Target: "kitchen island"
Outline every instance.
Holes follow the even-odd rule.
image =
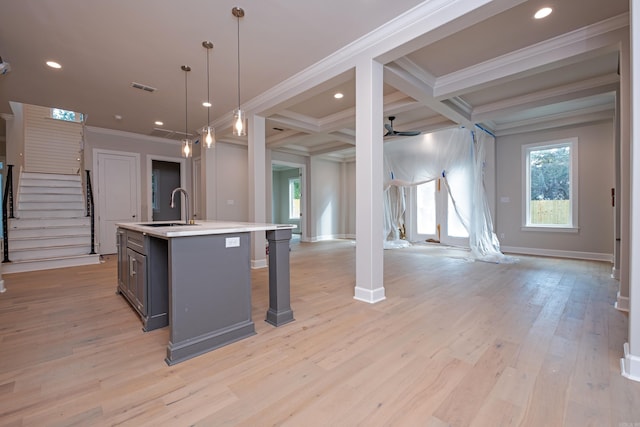
[[[294,320],[290,303],[289,245],[293,225],[264,224],[218,221],[199,221],[194,224],[160,222],[148,223],[118,223],[118,292],[123,295],[141,317],[145,332],[169,325],[170,333],[165,362],[172,365],[238,340],[255,334],[255,327],[251,317],[251,270],[250,232],[265,231],[269,246],[269,306],[265,320],[276,327]]]

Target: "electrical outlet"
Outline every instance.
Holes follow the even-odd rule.
[[[225,246],[226,248],[239,247],[240,245],[240,238],[238,237],[230,237],[225,239]]]
[[[505,235],[505,233],[500,233],[500,238],[503,239],[504,239]]]

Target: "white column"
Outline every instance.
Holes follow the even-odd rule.
[[[370,59],[359,61],[356,67],[356,274],[355,299],[370,303],[375,303],[385,299],[385,292],[383,282],[383,140],[383,65]]]
[[[621,361],[622,375],[636,381],[640,381],[640,196],[631,191],[630,234],[629,293],[629,333],[628,342],[624,346],[624,357]],[[631,20],[631,105],[631,189],[635,188],[640,189],[640,147],[635,144],[640,144],[640,9],[634,7],[634,1],[630,3]]]
[[[249,221],[257,223],[266,223],[266,143],[265,118],[252,114],[248,114],[248,147],[249,203]],[[266,240],[264,232],[253,232],[252,237],[251,264],[252,268],[262,268],[267,267],[266,256]]]
[[[631,130],[632,126],[631,107],[631,83],[632,77],[630,69],[630,45],[629,40],[623,40],[621,44],[620,57],[620,107],[619,111],[620,121],[620,184],[617,200],[620,207],[620,242],[616,246],[619,250],[619,289],[615,305],[619,310],[628,311],[629,307],[630,231],[631,195]]]

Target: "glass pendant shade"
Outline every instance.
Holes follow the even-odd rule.
[[[182,157],[187,158],[193,157],[192,156],[192,150],[193,152],[192,141],[187,138],[182,140]]]
[[[210,148],[214,145],[216,141],[215,136],[215,131],[214,127],[210,126],[205,127],[205,128],[203,133],[205,146],[206,148]]]
[[[233,135],[238,136],[246,136],[246,117],[244,111],[239,108],[234,110],[233,123]]]

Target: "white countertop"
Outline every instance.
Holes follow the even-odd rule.
[[[197,221],[193,224],[189,225],[185,224],[179,225],[156,226],[148,224],[167,224],[169,223],[176,224],[182,221],[158,221],[156,222],[143,222],[117,223],[116,226],[127,229],[144,233],[153,236],[165,238],[234,233],[296,228],[296,226],[291,224],[279,224],[257,223],[222,221]]]

